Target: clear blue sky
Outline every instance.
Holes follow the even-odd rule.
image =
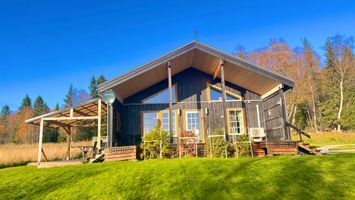
[[[51,108],[58,102],[62,105],[63,99],[70,83],[79,88],[87,89],[91,75],[103,74],[109,79],[121,74],[160,55],[176,48],[194,39],[194,30],[198,30],[198,40],[227,52],[232,52],[236,45],[241,44],[248,50],[252,50],[265,46],[272,37],[280,37],[284,39],[293,47],[301,45],[300,39],[304,37],[308,38],[318,52],[322,53],[320,48],[324,43],[327,37],[339,33],[349,36],[355,34],[355,1],[334,0],[330,1],[253,1],[178,1],[174,2],[162,1],[128,1],[124,3],[120,1],[110,1],[86,0],[80,1],[0,0],[0,106],[8,103],[13,111],[17,109],[23,97],[28,93],[33,100],[37,95],[41,95]]]

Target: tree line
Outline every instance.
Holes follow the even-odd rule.
[[[302,47],[291,48],[283,39],[272,39],[266,47],[254,51],[246,52],[244,47],[238,44],[235,54],[244,59],[291,78],[295,81],[295,86],[293,90],[286,94],[286,98],[288,115],[288,121],[300,128],[307,129],[317,132],[322,131],[336,131],[351,130],[355,128],[355,70],[354,47],[354,41],[353,37],[347,37],[339,34],[332,37],[327,38],[322,49],[323,57],[317,54],[311,44],[307,39],[301,39]]]
[[[93,76],[90,81],[89,88],[89,94],[83,89],[76,89],[71,83],[64,99],[64,104],[60,107],[58,102],[51,110],[40,94],[35,100],[33,104],[31,98],[27,94],[23,99],[20,106],[17,111],[11,111],[8,105],[3,106],[0,113],[0,144],[9,143],[34,143],[38,142],[38,137],[39,127],[25,124],[25,120],[48,113],[52,111],[56,111],[62,108],[71,107],[91,99],[97,98],[99,96],[96,89],[98,85],[106,81],[105,76],[101,75],[97,77]],[[50,142],[65,141],[65,133],[61,133],[60,130],[45,128],[43,140],[45,142]],[[95,129],[89,127],[85,129],[75,129],[75,136],[77,140],[90,139],[95,133]]]

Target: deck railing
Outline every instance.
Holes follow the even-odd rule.
[[[286,125],[295,130],[296,130],[299,135],[300,141],[303,141],[302,136],[303,135],[306,137],[311,138],[311,137],[310,135],[306,133],[302,130],[293,125],[288,122],[286,122]]]

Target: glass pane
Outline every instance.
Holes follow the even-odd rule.
[[[157,113],[143,113],[143,128],[144,134],[147,134],[152,130],[158,125],[158,120],[157,115],[158,117]]]
[[[169,89],[166,89],[149,98],[143,101],[143,103],[168,103],[169,101]],[[172,87],[172,102],[176,102],[175,91],[175,87]]]

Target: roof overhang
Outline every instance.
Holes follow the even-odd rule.
[[[42,119],[45,119],[45,126],[51,128],[73,127],[78,126],[84,126],[83,124],[78,124],[79,122],[91,120],[97,120],[99,113],[99,99],[101,104],[101,116],[107,112],[107,106],[104,102],[100,100],[100,98],[96,98],[82,103],[78,105],[49,113],[32,118],[25,121],[26,123],[40,126]],[[98,124],[91,124],[87,123],[85,126],[95,126]]]
[[[154,60],[118,77],[99,85],[98,90],[101,93],[109,89],[113,90],[118,98],[122,100],[154,84],[167,79],[167,65],[170,61],[172,72],[172,76],[190,67],[195,68],[206,73],[220,78],[220,73],[215,73],[220,63],[223,59],[224,67],[225,80],[231,83],[247,89],[260,95],[264,95],[281,84],[285,91],[293,87],[295,83],[291,79],[251,63],[240,58],[223,52],[196,41],[190,43],[177,49]]]

